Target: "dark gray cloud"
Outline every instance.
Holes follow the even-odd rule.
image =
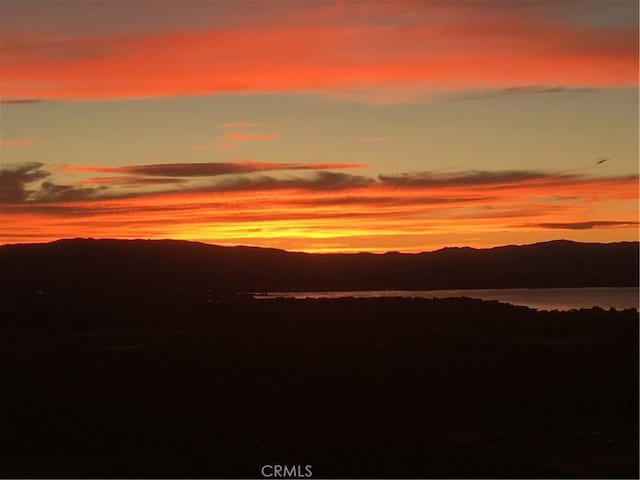
[[[587,183],[593,183],[594,187],[620,181],[637,180],[637,175],[614,177],[590,177],[529,171],[466,171],[450,173],[419,172],[394,175],[381,175],[376,178],[324,170],[308,171],[304,175],[282,174],[276,176],[253,172],[243,172],[239,174],[219,174],[208,180],[194,173],[221,172],[216,166],[228,164],[172,164],[131,167],[121,167],[127,169],[143,168],[155,172],[149,176],[128,174],[117,176],[100,176],[71,185],[58,184],[49,180],[34,188],[28,188],[30,183],[47,179],[51,174],[43,169],[41,163],[31,163],[22,166],[0,170],[0,201],[5,204],[23,204],[41,208],[46,204],[69,201],[143,197],[164,194],[208,193],[242,191],[265,191],[289,189],[295,190],[349,192],[346,194],[312,200],[316,204],[354,205],[358,203],[384,205],[432,205],[492,200],[490,196],[480,196],[473,189],[485,186],[495,193],[502,189],[524,188],[528,185],[542,185],[550,187]],[[430,192],[417,199],[419,189],[435,189],[449,187],[469,188],[469,194],[455,195],[442,195]],[[383,187],[376,195],[363,195],[350,189]],[[415,189],[417,194],[407,197],[392,194],[394,188],[400,189]],[[548,224],[546,228],[592,228],[585,224],[576,224],[572,226]],[[93,171],[104,167],[73,167],[67,170],[72,172]],[[572,201],[579,197],[569,196],[560,198],[550,197],[554,201]],[[135,187],[159,186],[154,191]],[[178,177],[164,177],[168,172],[176,173]],[[62,213],[51,210],[52,214]],[[386,186],[391,189],[383,191]],[[307,201],[301,197],[300,202]]]
[[[338,190],[368,186],[375,183],[375,179],[367,177],[326,171],[319,171],[308,177],[299,177],[291,176],[283,178],[278,178],[266,175],[250,177],[239,176],[230,178],[201,189],[204,191],[231,191],[254,190],[293,189],[320,190]]]
[[[530,171],[499,171],[495,172],[485,171],[467,171],[448,174],[442,174],[429,172],[409,173],[397,175],[379,175],[379,180],[385,185],[397,187],[439,187],[462,186],[490,185],[515,183],[538,179],[565,179],[576,178],[569,176],[562,176]]]
[[[33,192],[33,190],[28,190],[25,185],[48,177],[51,174],[41,169],[43,163],[33,162],[23,165],[7,168],[0,169],[0,202],[5,203],[15,203],[25,201]]]
[[[597,89],[589,88],[579,88],[560,86],[523,86],[521,87],[514,87],[488,90],[467,95],[459,95],[451,98],[455,100],[477,100],[498,97],[521,95],[531,95],[548,94],[569,93],[573,94],[590,93],[597,92]]]
[[[319,190],[337,190],[362,186],[374,183],[374,179],[365,177],[327,171],[316,171],[307,177],[290,176],[278,178],[267,175],[245,175],[263,170],[306,170],[333,164],[264,164],[256,162],[250,163],[241,164],[211,163],[193,164],[163,164],[126,167],[73,167],[66,169],[71,172],[118,172],[124,174],[119,176],[100,176],[83,181],[81,185],[62,185],[49,181],[42,183],[37,189],[27,189],[25,185],[49,177],[51,173],[43,169],[43,163],[31,163],[0,170],[0,202],[5,204],[22,202],[39,203],[90,200],[105,198],[127,198],[174,192],[216,192],[250,190],[298,189]],[[117,190],[113,187],[143,187],[152,185],[183,186],[154,192]],[[225,180],[218,180],[207,185],[188,184],[189,177],[223,176]]]
[[[107,187],[79,187],[67,185],[57,185],[51,182],[45,182],[41,185],[39,190],[33,193],[33,199],[37,202],[78,201],[94,199],[99,197],[100,192],[106,191]]]
[[[590,221],[588,222],[578,222],[556,223],[541,223],[530,225],[534,227],[552,229],[582,230],[587,230],[596,228],[619,227],[629,227],[638,226],[640,222],[634,221]]]
[[[111,198],[130,198],[169,193],[209,193],[238,191],[291,189],[316,190],[341,190],[366,186],[377,182],[374,178],[327,171],[317,171],[305,177],[291,176],[278,178],[267,175],[232,175],[206,185],[188,184],[184,178],[131,177],[99,177],[85,182],[85,186],[56,184],[50,181],[43,182],[37,189],[26,190],[25,184],[50,177],[50,173],[41,169],[42,163],[34,163],[21,166],[11,170],[7,169],[0,171],[1,202],[6,204],[13,203],[29,204],[35,208],[42,208],[42,204],[69,201],[93,200]],[[128,191],[118,190],[112,187],[131,187],[163,184],[174,185],[184,184],[183,188],[170,188],[157,191]],[[62,213],[52,210],[48,210],[51,214]]]
[[[40,103],[44,101],[43,99],[31,98],[19,98],[17,99],[0,99],[0,104],[7,105],[22,105]]]
[[[359,164],[349,164],[327,163],[320,164],[290,163],[275,163],[248,161],[230,163],[226,162],[184,163],[150,164],[119,167],[68,167],[69,171],[105,173],[115,173],[129,175],[172,177],[202,177],[252,173],[266,171],[291,170],[322,170],[356,168],[364,166]]]
[[[153,164],[109,169],[108,171],[129,174],[153,176],[182,177],[215,176],[229,174],[237,174],[254,172],[256,169],[241,164],[223,163],[176,163],[172,164]]]
[[[42,169],[43,164],[38,162],[33,162],[22,165],[0,169],[0,203],[7,204],[14,204],[26,202],[46,202],[95,199],[100,191],[104,191],[107,187],[80,187],[65,185],[57,185],[49,181],[44,182],[36,189],[28,189],[27,184],[46,179],[51,175],[48,171]]]
[[[340,173],[324,171],[320,172],[316,172],[313,178],[311,188],[315,190],[335,190],[351,188],[356,188],[370,185],[376,181],[371,178],[362,176]]]
[[[98,177],[94,177],[83,182],[84,184],[91,185],[116,186],[133,187],[155,185],[168,185],[185,183],[187,180],[183,178],[159,177],[153,177],[131,176]]]

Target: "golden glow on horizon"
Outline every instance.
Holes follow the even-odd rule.
[[[489,246],[564,238],[587,241],[638,240],[638,39],[637,6],[629,2],[457,2],[453,1],[299,2],[163,2],[163,16],[127,2],[115,13],[106,2],[67,1],[54,3],[6,2],[1,19],[3,121],[0,178],[0,243],[47,241],[65,237],[172,238],[230,245],[243,244],[307,251],[422,251],[447,246]]]
[[[514,234],[529,235],[533,238],[553,239],[559,237],[581,239],[600,238],[604,241],[637,239],[637,210],[638,186],[636,178],[601,179],[562,179],[551,178],[544,180],[536,179],[485,185],[400,188],[378,185],[327,192],[284,189],[263,191],[183,192],[162,193],[129,198],[40,203],[28,202],[9,206],[3,217],[2,243],[46,241],[73,236],[108,238],[174,238],[227,245],[236,244],[279,247],[285,249],[322,252],[337,251],[423,251],[446,245],[488,246],[508,243]],[[607,222],[594,222],[594,210],[607,210]],[[556,197],[561,190],[563,197]]]

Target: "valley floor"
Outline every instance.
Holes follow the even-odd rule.
[[[435,300],[393,298],[292,300],[236,298],[208,305],[165,299],[159,304],[101,303],[46,300],[6,305],[0,331],[0,373],[4,379],[1,414],[0,476],[11,477],[258,477],[263,464],[312,465],[313,478],[385,477],[638,478],[638,314],[635,310],[540,312],[511,305],[460,298]]]

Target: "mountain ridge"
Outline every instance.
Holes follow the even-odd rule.
[[[158,239],[146,239],[140,238],[130,239],[108,238],[78,237],[62,238],[48,242],[20,243],[1,244],[0,249],[27,246],[40,246],[45,245],[102,242],[120,242],[154,243],[158,244],[163,243],[190,245],[199,245],[227,249],[245,249],[294,253],[301,253],[311,255],[358,255],[362,254],[379,255],[419,255],[447,251],[484,251],[511,248],[529,247],[543,245],[608,245],[635,244],[640,246],[640,241],[595,242],[582,242],[565,239],[557,239],[531,243],[498,245],[490,247],[452,246],[447,246],[433,250],[427,250],[416,252],[402,252],[395,250],[380,252],[359,251],[355,252],[308,252],[300,250],[287,250],[281,248],[239,244],[235,245],[223,245],[198,241],[166,238]]]
[[[0,246],[0,294],[11,295],[27,291],[90,292],[126,298],[134,291],[145,291],[149,295],[203,295],[210,290],[233,292],[278,291],[367,290],[423,290],[481,288],[522,288],[638,286],[638,242],[584,243],[561,240],[523,245],[511,245],[482,249],[456,247],[415,254],[393,253],[380,254],[328,253],[318,254],[243,246],[229,247],[178,240],[63,239],[45,244],[21,244]]]

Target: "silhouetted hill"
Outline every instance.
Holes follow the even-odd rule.
[[[622,286],[638,286],[638,242],[626,242],[606,244],[554,241],[522,246],[507,246],[488,249],[446,248],[435,252],[415,254],[310,254],[251,247],[224,247],[184,241],[115,240],[72,239],[43,244],[9,245],[0,247],[1,295],[39,291],[69,295],[73,292],[93,292],[123,298],[133,295],[158,297],[158,293],[165,291],[175,295],[198,296],[242,291],[419,289]]]
[[[197,243],[164,241],[65,240],[47,244],[0,247],[0,378],[7,379],[0,400],[0,470],[1,478],[256,478],[264,464],[311,465],[314,478],[638,478],[638,314],[635,309],[606,311],[600,308],[550,312],[467,298],[261,299],[224,294],[250,290],[318,289],[637,285],[638,244],[628,243],[602,245],[559,242],[482,250],[452,248],[425,254],[314,255],[246,247],[226,248]]]
[[[96,301],[70,291],[67,296],[44,295],[0,315],[0,378],[6,379],[0,401],[0,478],[260,478],[260,465],[279,463],[312,466],[314,478],[638,478],[638,313],[634,310],[619,311],[598,309],[548,312],[466,298],[431,299],[377,298],[235,300],[210,304],[177,297],[156,309],[155,303]]]

